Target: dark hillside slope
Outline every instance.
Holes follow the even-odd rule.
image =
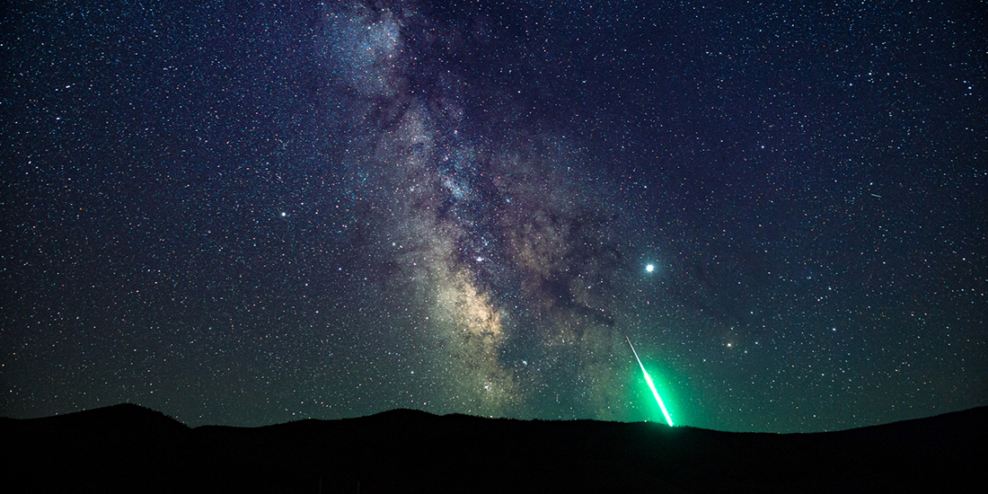
[[[957,492],[984,492],[981,470],[988,459],[988,407],[930,418],[840,432],[812,434],[741,434],[643,423],[520,421],[452,415],[441,417],[418,411],[398,410],[361,418],[333,421],[308,420],[253,429],[212,426],[191,429],[159,413],[132,405],[122,405],[70,415],[30,420],[0,419],[0,436],[14,458],[6,465],[8,485],[28,485],[31,492],[101,491],[204,492],[539,492],[755,492],[915,491],[924,488]]]

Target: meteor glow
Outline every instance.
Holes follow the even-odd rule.
[[[626,335],[626,338],[640,366],[645,378],[646,382],[650,389],[655,399],[659,405],[669,426],[672,427],[673,423],[669,413],[666,408],[656,388],[652,379],[645,369],[642,363],[628,337]]]

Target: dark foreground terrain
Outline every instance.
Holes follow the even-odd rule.
[[[363,418],[334,421],[309,420],[254,429],[210,426],[191,429],[160,413],[133,405],[122,405],[68,415],[30,420],[0,419],[0,438],[4,451],[4,492],[17,485],[20,492],[545,492],[923,492],[986,492],[985,474],[988,470],[988,407],[930,418],[833,433],[785,435],[719,432],[692,428],[671,428],[655,423],[564,422],[495,420],[456,415],[438,417],[421,411],[398,410]]]

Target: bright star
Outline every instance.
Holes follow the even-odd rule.
[[[650,264],[648,264],[645,269],[646,269],[646,271],[650,273],[654,271],[654,265]]]

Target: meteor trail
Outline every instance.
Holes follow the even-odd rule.
[[[645,369],[638,355],[630,341],[630,337],[625,336],[640,366],[645,378],[647,384],[660,407],[670,427],[674,425],[669,414],[664,404],[657,391],[652,379]]]

